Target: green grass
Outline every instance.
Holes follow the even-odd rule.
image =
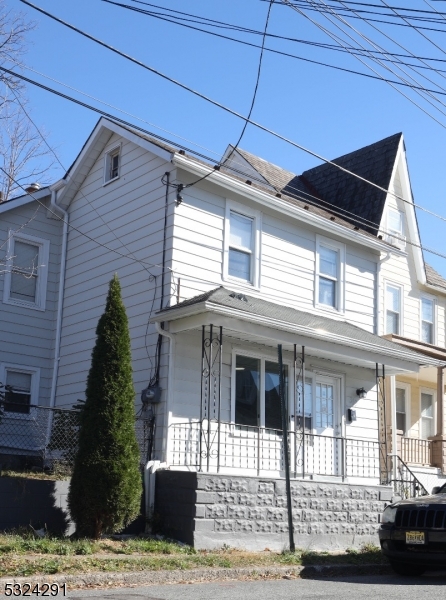
[[[145,538],[136,538],[125,540],[104,539],[97,541],[50,537],[36,540],[29,532],[16,532],[18,533],[0,535],[0,577],[60,574],[70,574],[94,572],[119,572],[149,570],[166,570],[220,567],[221,568],[312,565],[335,564],[386,564],[378,547],[366,546],[361,550],[354,550],[344,553],[334,554],[304,550],[298,550],[294,553],[286,552],[279,553],[267,551],[261,552],[246,552],[225,547],[215,551],[197,551],[190,547],[165,540]]]

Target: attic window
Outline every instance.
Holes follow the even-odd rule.
[[[121,148],[118,146],[107,152],[105,156],[104,175],[104,183],[107,183],[119,177],[120,165],[120,152]]]
[[[388,211],[387,226],[388,224],[388,233],[396,235],[402,237],[404,232],[403,231],[403,220],[402,213],[395,209],[389,208]]]

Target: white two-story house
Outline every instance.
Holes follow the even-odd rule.
[[[282,348],[285,381],[287,442],[292,483],[294,529],[298,545],[343,546],[374,540],[380,511],[391,497],[392,445],[387,430],[395,399],[386,405],[387,382],[444,367],[444,357],[430,355],[383,338],[385,283],[384,269],[394,261],[411,261],[407,247],[389,237],[382,225],[388,194],[328,164],[297,176],[248,153],[229,147],[221,164],[214,166],[177,147],[101,118],[65,178],[52,187],[48,222],[58,227],[61,271],[50,336],[41,343],[53,364],[51,393],[40,401],[67,408],[83,398],[97,322],[104,309],[108,282],[118,272],[129,320],[136,401],[143,414],[155,415],[155,437],[150,458],[162,466],[157,475],[155,510],[161,511],[167,532],[204,548],[225,543],[256,547],[282,547],[288,531],[284,486],[284,440],[279,392],[278,346]],[[393,136],[335,161],[387,190],[394,180],[394,167],[401,145],[401,136]]]

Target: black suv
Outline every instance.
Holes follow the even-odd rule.
[[[420,575],[429,569],[439,568],[446,569],[446,484],[441,487],[434,488],[431,495],[424,496],[396,502],[388,506],[383,512],[379,534],[382,552],[389,558],[392,567],[396,573],[403,575]]]

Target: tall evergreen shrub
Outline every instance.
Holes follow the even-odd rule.
[[[98,538],[101,534],[120,531],[139,514],[142,489],[139,465],[139,452],[135,434],[134,391],[132,376],[130,341],[127,317],[122,299],[119,280],[116,274],[110,283],[105,311],[100,319],[96,330],[97,338],[92,354],[92,360],[87,382],[85,406],[81,412],[81,421],[78,452],[76,457],[69,491],[68,502],[71,516],[76,524],[76,534],[81,537]]]

